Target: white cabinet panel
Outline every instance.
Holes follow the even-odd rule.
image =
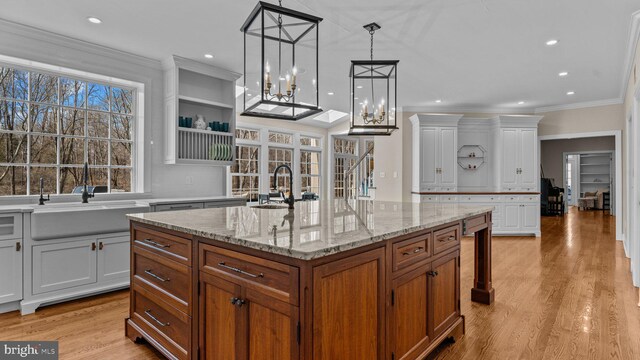
[[[420,188],[424,191],[423,189],[432,186],[436,186],[437,182],[437,172],[438,140],[438,128],[420,128],[420,156],[421,160],[420,169]]]
[[[438,166],[440,169],[440,185],[444,187],[455,187],[457,183],[457,128],[440,128],[439,141],[440,162]]]
[[[130,240],[128,235],[115,237],[98,238],[98,281],[107,281],[119,279],[125,279],[129,278],[130,270]]]
[[[204,208],[204,202],[195,202],[193,203],[184,203],[164,204],[160,204],[155,206],[155,212],[170,211],[188,210],[195,209],[200,209]]]
[[[21,212],[16,214],[0,214],[0,240],[11,239],[18,239],[22,237],[22,216]]]
[[[537,129],[521,129],[519,138],[519,153],[520,157],[519,162],[520,173],[519,186],[522,191],[537,191],[537,171],[538,166],[537,157]]]
[[[502,215],[502,224],[501,229],[504,231],[518,231],[520,226],[520,205],[516,203],[508,203],[504,205],[504,212]]]
[[[518,129],[502,129],[501,134],[501,149],[502,153],[501,155],[502,159],[501,166],[501,181],[503,190],[508,191],[514,191],[517,186],[518,174]]]
[[[22,251],[21,249],[22,243],[21,239],[15,239],[13,240],[4,240],[0,241],[0,304],[13,301],[22,300]]]
[[[533,233],[537,232],[539,224],[540,214],[539,208],[537,204],[522,204],[521,207],[521,227],[522,231],[529,231]]]
[[[91,284],[96,282],[96,244],[94,239],[89,239],[77,241],[33,246],[33,294],[48,292],[83,285]]]

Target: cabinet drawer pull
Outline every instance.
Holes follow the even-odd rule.
[[[449,236],[449,237],[445,239],[446,238],[441,238],[438,240],[439,242],[454,241],[456,239],[455,236]]]
[[[166,248],[170,247],[170,245],[164,244],[159,243],[150,239],[144,239],[144,243],[145,242],[152,245],[153,246],[160,248]]]
[[[104,246],[103,242],[99,242],[98,250],[99,248],[99,250],[103,250]]]
[[[218,265],[219,266],[232,271],[254,278],[263,278],[265,274],[261,273],[257,275],[250,273],[234,267],[226,265],[225,262],[219,262]]]
[[[408,256],[414,254],[420,253],[420,252],[425,249],[422,247],[417,247],[419,248],[415,248],[412,252],[403,252],[402,255],[404,256]]]
[[[154,316],[151,314],[151,310],[149,309],[145,310],[145,312],[146,315],[153,320],[159,325],[163,327],[170,326],[170,323],[168,322],[164,323],[159,320]]]
[[[95,242],[91,244],[91,250],[94,251],[96,250],[96,246]]]
[[[427,275],[434,277],[438,275],[438,272],[436,271],[430,271],[426,273],[428,274]]]
[[[153,273],[151,269],[147,269],[143,271],[150,276],[162,282],[166,282],[170,281],[170,278],[166,278],[166,279]]]
[[[22,246],[20,242],[16,242],[16,250],[17,252],[21,251],[21,248]]]

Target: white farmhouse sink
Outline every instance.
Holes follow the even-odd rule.
[[[87,204],[77,203],[69,203],[47,204],[43,206],[35,205],[31,218],[31,239],[38,240],[81,236],[97,234],[129,231],[129,224],[126,214],[132,213],[149,212],[149,207],[145,205],[140,205],[133,201],[114,201],[92,202]]]

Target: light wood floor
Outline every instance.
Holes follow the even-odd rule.
[[[632,287],[628,261],[625,257],[621,243],[615,241],[614,218],[600,212],[572,212],[568,217],[546,217],[542,219],[543,238],[493,238],[493,277],[497,300],[491,307],[470,302],[470,290],[473,279],[473,239],[464,239],[462,246],[462,311],[466,318],[466,335],[455,344],[442,346],[439,352],[430,358],[443,359],[640,359],[640,310],[637,306],[637,290]],[[146,345],[134,344],[124,337],[123,323],[128,311],[128,292],[120,291],[113,293],[42,308],[33,315],[22,317],[17,313],[0,314],[0,340],[60,340],[61,359],[157,359],[162,357]]]

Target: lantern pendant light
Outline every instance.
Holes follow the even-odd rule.
[[[321,18],[283,7],[281,0],[278,5],[260,1],[246,20],[241,29],[244,34],[244,68],[243,115],[290,120],[297,120],[321,112],[319,105],[318,80],[319,76],[318,65],[318,45],[319,25]]]
[[[397,85],[397,66],[400,60],[373,60],[373,41],[374,33],[382,28],[377,24],[371,23],[363,27],[369,32],[371,41],[370,60],[352,60],[350,71],[350,101],[351,117],[349,135],[390,135],[394,130],[398,129],[396,121]]]

